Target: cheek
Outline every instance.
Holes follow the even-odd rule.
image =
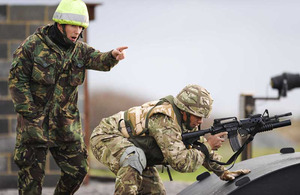
[[[197,124],[197,125],[201,123],[201,120],[198,119],[200,118],[192,117],[191,117],[190,121],[191,119],[191,124]]]
[[[68,30],[70,31],[66,31],[68,37],[70,37],[72,35],[72,31]]]
[[[195,123],[197,121],[196,118],[191,115],[190,118],[191,123]]]
[[[68,37],[71,36],[73,29],[70,27],[68,27],[64,30],[66,30],[66,33]]]
[[[197,120],[193,119],[191,119],[191,123],[193,124],[197,124]]]

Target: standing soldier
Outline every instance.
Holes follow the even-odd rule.
[[[182,133],[196,131],[198,126],[203,123],[203,118],[207,118],[211,111],[213,101],[209,92],[205,89],[197,85],[187,85],[176,97],[170,96],[163,98],[159,101],[154,101],[146,103],[141,106],[131,108],[124,112],[122,111],[110,117],[102,119],[100,123],[94,130],[91,136],[91,146],[94,156],[102,163],[107,166],[116,175],[115,194],[166,194],[162,181],[154,165],[163,164],[168,164],[177,171],[182,172],[195,172],[202,164],[209,170],[214,172],[223,180],[234,180],[237,175],[249,173],[249,170],[239,170],[235,172],[231,172],[227,170],[222,166],[212,162],[206,163],[205,158],[218,160],[222,157],[213,151],[219,148],[224,140],[223,136],[227,134],[227,132],[220,133],[209,137],[207,140],[202,137],[202,147],[205,151],[193,148],[187,149],[182,140]]]
[[[19,46],[15,52],[9,77],[9,88],[14,104],[15,110],[18,114],[17,121],[17,129],[16,144],[14,154],[14,161],[19,166],[18,179],[19,194],[31,194],[29,195],[41,194],[43,181],[45,172],[45,159],[49,149],[61,171],[61,176],[57,184],[54,194],[73,194],[80,186],[88,170],[87,153],[83,138],[82,130],[79,113],[77,106],[78,92],[78,85],[83,84],[86,69],[90,69],[102,71],[108,71],[118,63],[118,61],[124,59],[125,55],[124,50],[128,47],[120,47],[109,52],[103,53],[78,40],[84,29],[88,27],[89,23],[89,18],[86,4],[81,0],[62,0],[58,6],[53,16],[54,24],[45,26],[38,29]]]

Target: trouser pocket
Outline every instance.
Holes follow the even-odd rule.
[[[27,146],[28,147],[22,146],[16,146],[15,150],[14,151],[14,161],[16,164],[20,169],[25,166],[29,166],[33,164],[35,157],[34,151],[33,147]]]

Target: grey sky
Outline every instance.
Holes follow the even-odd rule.
[[[300,31],[300,2],[295,0],[184,0],[154,0],[103,0],[103,5],[96,8],[96,21],[90,23],[88,43],[103,51],[125,45],[129,47],[126,59],[108,73],[89,71],[89,84],[91,90],[108,89],[127,92],[133,96],[143,97],[148,100],[156,99],[169,94],[175,95],[187,84],[194,83],[202,85],[210,91],[215,101],[213,113],[219,115],[238,115],[239,97],[240,93],[251,93],[255,96],[262,96],[277,97],[277,90],[270,88],[270,78],[282,74],[283,72],[300,73],[299,58],[300,41],[299,37]],[[278,101],[256,101],[257,112],[261,113],[265,108],[269,109],[271,115],[292,111],[295,116],[300,116],[300,87],[289,92],[287,98],[283,98]]]
[[[96,8],[96,20],[90,23],[88,31],[88,43],[101,51],[107,51],[119,46],[128,46],[126,59],[122,61],[108,73],[89,71],[89,85],[91,91],[108,89],[123,92],[149,100],[153,100],[170,94],[175,95],[187,84],[200,84],[210,91],[214,99],[213,115],[238,115],[239,97],[240,93],[251,93],[255,96],[262,96],[277,97],[277,90],[273,90],[269,85],[271,77],[279,75],[285,72],[300,73],[299,59],[300,43],[300,1],[296,0],[101,0],[90,0],[84,2],[99,3],[104,3]],[[288,92],[288,96],[277,101],[256,101],[257,112],[261,113],[267,107],[272,115],[291,111],[296,116],[300,117],[300,88]],[[10,0],[9,4],[58,4],[59,0],[44,1],[40,0]],[[0,0],[2,4],[7,2]]]

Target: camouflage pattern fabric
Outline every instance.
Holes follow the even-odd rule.
[[[22,155],[24,151],[19,149],[26,145],[31,145],[35,148],[43,147],[51,150],[53,156],[57,155],[57,162],[62,170],[62,176],[57,189],[69,188],[73,181],[75,189],[81,183],[87,169],[87,165],[85,161],[86,155],[82,153],[78,154],[78,158],[82,158],[79,163],[76,158],[73,165],[71,157],[77,158],[74,154],[70,156],[68,152],[63,150],[59,152],[60,154],[54,152],[55,148],[60,147],[59,143],[64,144],[74,144],[80,148],[84,148],[84,143],[79,111],[77,107],[78,93],[78,86],[84,82],[85,72],[88,69],[103,71],[108,71],[118,63],[110,52],[103,53],[91,47],[85,43],[78,41],[67,50],[62,50],[48,38],[49,25],[37,29],[35,33],[27,38],[16,50],[14,54],[9,76],[9,88],[17,115],[17,123],[15,157],[16,163],[19,159],[18,156]],[[43,159],[41,157],[39,166],[31,165],[21,166],[19,173],[20,182],[19,187],[23,190],[23,181],[26,186],[30,179],[36,181],[30,184],[32,186],[40,186],[43,179],[44,171]],[[64,167],[63,161],[66,161],[68,168]],[[31,174],[36,167],[37,174]],[[39,187],[36,187],[37,191],[36,192],[40,191]],[[27,161],[27,157],[22,160]],[[69,169],[72,173],[68,173]]]
[[[194,172],[204,163],[205,155],[200,151],[196,149],[187,149],[182,141],[182,136],[181,138],[182,131],[180,126],[175,119],[163,113],[168,113],[167,111],[163,112],[161,111],[162,107],[161,106],[158,113],[153,113],[149,119],[148,128],[149,136],[154,137],[163,154],[164,158],[163,162],[168,164],[175,170],[179,172]],[[124,167],[120,169],[120,158],[127,147],[134,145],[118,130],[118,123],[123,116],[124,112],[120,112],[112,116],[104,119],[100,123],[94,130],[91,136],[91,148],[94,155],[98,160],[109,168],[117,176],[116,188],[121,188],[124,194],[134,194],[131,192],[141,188],[139,181],[135,175],[139,172],[134,173],[128,172],[128,174],[132,174],[137,179],[133,179],[128,183],[122,181],[122,177],[127,177]],[[221,156],[212,152],[208,143],[203,138],[203,142],[207,147],[209,152],[212,154],[211,157],[218,160]],[[217,166],[214,164],[210,164],[211,168],[208,170],[218,171],[222,172],[224,168],[223,166]],[[169,112],[170,106],[166,106]],[[156,178],[157,182],[160,178]],[[117,185],[121,185],[122,183],[123,187]]]
[[[204,88],[198,85],[188,85],[174,98],[174,102],[178,108],[184,111],[194,115],[200,117],[208,118],[212,109],[212,106],[213,100],[209,92]]]
[[[69,142],[78,141],[82,141],[81,126],[79,112],[77,107],[78,93],[78,85],[83,84],[86,69],[109,71],[118,61],[113,58],[111,52],[103,53],[89,46],[85,43],[77,41],[75,46],[66,51],[62,50],[50,40],[47,34],[50,26],[46,26],[37,30],[34,34],[30,36],[19,46],[15,52],[9,77],[9,87],[16,112],[18,113],[17,144],[24,143],[28,144],[35,143],[45,144],[48,142],[64,141]],[[52,124],[43,125],[49,121],[43,120],[48,117]]]
[[[134,136],[138,135],[142,135],[145,133],[144,131],[146,127],[146,118],[151,116],[154,113],[161,113],[166,115],[176,120],[176,116],[172,108],[172,105],[166,102],[162,105],[158,105],[156,104],[160,101],[153,101],[143,104],[143,105],[130,108],[127,112],[127,116],[126,118],[124,114],[124,120],[129,120],[130,122],[130,126],[131,126],[133,130],[132,132]],[[127,131],[124,123],[122,120],[120,124],[122,128],[121,130],[123,134],[127,136]]]
[[[118,122],[120,119],[123,112],[119,113],[114,115],[108,118],[102,119],[101,123],[96,127],[92,133],[90,143],[91,149],[96,159],[105,165],[106,165],[116,176],[120,167],[120,159],[127,147],[134,146],[127,138],[126,139],[118,129]]]
[[[70,144],[62,144],[58,147],[54,147],[50,148],[50,153],[51,151],[53,157],[62,171],[60,179],[57,185],[54,193],[55,195],[68,194],[73,194],[80,186],[84,178],[88,171],[87,154],[86,149],[82,147],[82,143],[74,143]],[[23,194],[34,195],[42,194],[42,185],[44,178],[44,173],[46,157],[48,151],[48,147],[36,147],[32,145],[20,145],[15,148],[14,160],[20,170],[19,172],[18,183],[19,194]]]
[[[225,170],[225,167],[222,165],[216,164],[218,163],[212,162],[208,163],[205,161],[203,165],[207,170],[214,172],[217,176],[221,176]],[[222,160],[222,156],[217,153],[216,152],[212,150],[210,153],[210,159],[211,159],[215,160],[220,161]]]
[[[145,194],[158,195],[162,195],[166,194],[165,188],[157,170],[155,167],[149,167],[144,170],[142,175],[139,174],[136,170],[129,166],[125,167],[122,167],[119,171],[117,175],[114,194],[116,195],[120,195],[124,194],[128,195]]]
[[[181,133],[181,129],[179,125],[172,120],[171,118],[161,114],[156,114],[151,117],[149,121],[149,136],[154,137],[163,154],[164,158],[164,162],[169,164],[173,169],[179,172],[193,172],[197,170],[204,162],[205,156],[202,152],[196,149],[187,149],[182,141]],[[207,147],[210,153],[211,150],[207,143],[204,143]]]

